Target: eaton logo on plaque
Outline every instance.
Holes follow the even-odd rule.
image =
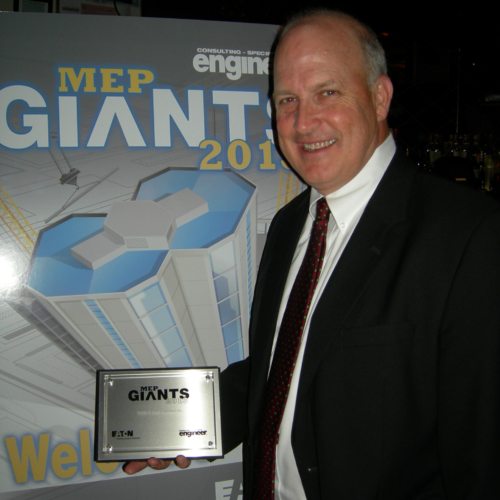
[[[153,457],[171,459],[181,454],[189,458],[219,458],[223,456],[221,437],[219,385],[219,368],[215,367],[200,368],[137,370],[98,370],[96,378],[96,394],[95,443],[94,458],[96,462],[139,460]]]

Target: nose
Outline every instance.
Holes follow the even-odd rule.
[[[306,101],[299,101],[298,105],[296,109],[295,125],[295,129],[300,135],[305,135],[309,134],[314,131],[318,128],[320,124],[320,120],[318,112],[314,104]]]

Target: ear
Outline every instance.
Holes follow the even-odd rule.
[[[377,117],[379,122],[384,121],[388,115],[393,93],[393,86],[391,81],[388,76],[382,74],[377,80],[374,86],[373,93],[374,91],[374,97],[376,101]]]

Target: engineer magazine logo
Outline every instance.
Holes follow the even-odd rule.
[[[206,435],[207,431],[208,430],[202,430],[201,429],[194,431],[184,430],[180,430],[179,432],[179,436],[186,436],[188,437],[202,435]]]
[[[197,53],[193,59],[193,66],[196,71],[201,73],[209,71],[211,73],[225,73],[228,79],[233,80],[239,80],[241,76],[246,74],[269,75],[269,57],[270,53],[267,51],[256,51],[252,50],[244,51],[237,49],[205,48],[198,48]]]

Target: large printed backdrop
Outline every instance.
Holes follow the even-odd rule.
[[[258,260],[268,225],[278,207],[302,189],[281,160],[274,146],[269,99],[269,53],[277,28],[271,26],[193,21],[2,13],[0,17],[0,270],[0,399],[0,498],[30,498],[35,488],[44,488],[45,499],[67,494],[126,499],[169,493],[175,498],[236,499],[241,493],[240,451],[212,464],[198,460],[189,471],[126,478],[118,463],[93,463],[94,375],[98,368],[142,368],[216,365],[222,368],[248,354],[247,328]],[[182,404],[174,396],[168,404]]]

